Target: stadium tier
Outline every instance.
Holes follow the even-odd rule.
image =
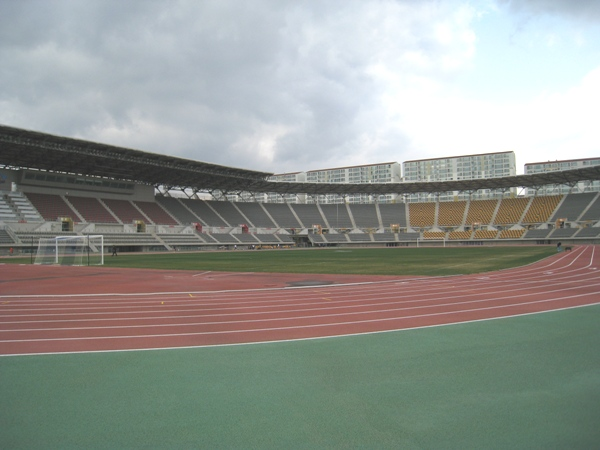
[[[414,228],[429,228],[435,226],[435,215],[436,211],[437,203],[432,202],[428,203],[409,203],[408,205],[410,226]]]
[[[219,201],[159,196],[147,199],[118,199],[106,197],[104,193],[82,192],[65,194],[32,192],[3,192],[0,196],[0,211],[3,217],[0,229],[0,248],[4,254],[11,248],[31,253],[40,241],[65,236],[103,235],[105,249],[116,245],[120,251],[172,251],[229,248],[275,248],[285,246],[335,246],[408,245],[443,242],[447,245],[518,243],[552,244],[558,241],[565,243],[596,242],[600,233],[600,194],[592,193],[466,201],[381,204],[298,204]]]
[[[261,206],[263,206],[276,226],[289,229],[301,229],[302,226],[297,216],[288,204],[270,203],[266,203]]]
[[[118,218],[121,223],[131,223],[135,221],[149,221],[149,218],[138,208],[137,208],[128,200],[104,199],[103,201],[114,215]]]
[[[454,202],[440,202],[438,205],[438,226],[451,226],[455,227],[462,224],[464,219],[464,214],[466,210],[466,201],[458,201]]]
[[[251,223],[256,227],[261,228],[276,228],[277,226],[275,222],[269,217],[268,213],[262,206],[262,204],[254,202],[243,203],[239,202],[241,203],[236,203],[237,208],[244,216],[247,220],[245,221]]]
[[[83,220],[68,204],[64,198],[58,195],[38,193],[28,193],[27,198],[36,209],[42,218],[47,221],[53,221],[60,217],[70,217],[78,220]]]
[[[209,205],[207,202],[200,200],[182,199],[181,201],[194,215],[198,217],[199,221],[203,224],[210,227],[225,227],[229,226]]]
[[[325,225],[326,222],[317,204],[289,204],[289,207],[293,210],[294,214],[298,217],[303,227],[304,228],[308,228],[313,226],[311,225]]]
[[[494,219],[494,224],[508,226],[519,223],[525,212],[532,198],[522,197],[519,198],[513,198],[503,199],[500,203],[498,211]]]
[[[376,229],[380,227],[380,222],[379,220],[377,208],[375,204],[353,204],[350,208],[354,221],[356,227],[362,229]]]
[[[397,204],[382,204],[378,205],[381,221],[384,227],[391,227],[391,225],[397,225],[401,229],[407,228],[407,216],[405,204],[401,203]]]
[[[348,211],[348,205],[344,203],[340,204],[327,204],[319,205],[322,212],[324,216],[326,222],[329,228],[341,229],[350,229],[354,228],[350,215]]]
[[[583,193],[579,194],[568,194],[565,198],[564,202],[557,208],[552,217],[551,220],[556,221],[560,219],[574,220],[581,217],[588,207],[593,207],[592,201],[596,198],[596,193]]]
[[[159,204],[154,202],[142,201],[136,201],[132,203],[139,209],[139,210],[143,212],[145,216],[152,222],[156,224],[171,225],[178,225],[178,223],[172,216],[167,213],[165,209],[161,208]]]
[[[99,199],[86,197],[66,196],[66,199],[86,222],[105,223],[119,223],[118,219],[101,203]]]

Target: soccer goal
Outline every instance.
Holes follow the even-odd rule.
[[[446,239],[444,238],[417,238],[417,247],[430,246],[439,246],[446,247]]]
[[[58,236],[54,238],[40,238],[34,264],[50,264],[79,266],[88,265],[104,265],[104,254],[103,250],[104,246],[103,235],[91,235],[87,236]]]

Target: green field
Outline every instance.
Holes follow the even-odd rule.
[[[486,272],[527,265],[556,253],[553,246],[498,246],[482,247],[440,247],[418,248],[413,247],[371,248],[346,248],[258,250],[251,251],[229,250],[189,252],[141,253],[120,253],[116,258],[106,253],[105,262],[106,267],[143,268],[174,270],[187,270],[282,273],[320,273],[333,274],[445,276]],[[32,258],[3,258],[3,263],[30,263]]]
[[[556,251],[550,246],[539,247],[516,246],[512,247],[459,247],[437,248],[347,248],[292,250],[216,251],[191,253],[137,254],[121,254],[117,257],[105,256],[105,265],[111,267],[147,268],[177,270],[201,270],[247,272],[310,273],[384,275],[421,275],[440,276],[477,273],[497,270],[529,264],[552,254]]]

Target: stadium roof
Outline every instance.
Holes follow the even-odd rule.
[[[191,189],[198,192],[206,191],[241,192],[318,195],[323,194],[364,194],[375,195],[390,194],[439,193],[455,191],[475,191],[481,189],[494,189],[507,190],[520,187],[535,189],[545,185],[574,185],[581,181],[600,180],[600,165],[578,169],[498,178],[436,182],[350,184],[332,183],[304,183],[268,181],[268,177],[274,174],[223,166],[76,139],[58,136],[0,125],[0,166],[17,169],[31,169],[131,181],[165,187],[169,189]]]
[[[229,189],[233,186],[240,188],[257,181],[264,180],[272,174],[223,166],[114,146],[9,127],[0,125],[0,165],[15,168],[24,168],[56,172],[92,176],[150,184],[180,187],[194,187],[216,189]]]

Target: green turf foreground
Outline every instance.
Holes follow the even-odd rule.
[[[596,448],[600,439],[600,305],[521,317],[425,329],[329,339],[226,347],[113,353],[0,357],[0,448],[12,449],[221,448],[255,449],[326,448],[456,448],[524,448]]]

